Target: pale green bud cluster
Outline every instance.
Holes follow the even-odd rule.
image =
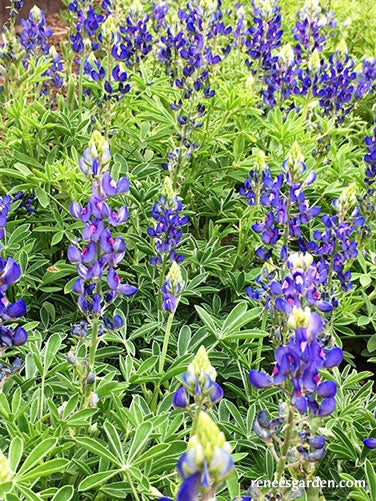
[[[49,54],[53,60],[54,59],[55,59],[58,54],[54,45],[52,45],[49,50]]]
[[[180,267],[175,261],[173,261],[168,274],[167,275],[167,280],[170,286],[171,293],[176,297],[180,294],[184,284],[183,279],[181,272]]]
[[[210,11],[212,11],[216,10],[217,4],[217,0],[202,0],[201,3],[203,7]]]
[[[293,177],[298,174],[302,172],[302,166],[303,168],[305,158],[298,143],[295,141],[287,155],[287,165],[288,169]]]
[[[40,8],[36,5],[34,5],[30,12],[32,15],[33,20],[37,23],[38,23],[41,21],[42,17],[42,12]]]
[[[230,475],[233,469],[233,462],[231,456],[231,446],[227,443],[224,435],[208,414],[201,412],[198,419],[196,434],[192,436],[188,444],[188,457],[187,466],[189,471],[194,465],[194,469],[200,471],[204,470],[204,464],[207,464],[211,484],[218,484],[223,481],[226,477]]]
[[[274,4],[273,0],[255,0],[254,4],[255,8],[259,9],[267,18],[272,17]]]
[[[337,47],[337,52],[340,58],[340,59],[344,59],[346,56],[348,52],[348,48],[344,39],[342,39]]]
[[[292,47],[290,43],[284,45],[281,49],[278,54],[278,65],[284,68],[287,68],[292,65],[292,64],[294,60],[294,52]]]
[[[131,11],[135,13],[141,13],[144,11],[144,7],[140,0],[133,0],[132,4],[131,5]]]
[[[117,28],[114,16],[110,15],[103,24],[102,30],[104,38],[108,41],[111,40],[113,34],[115,34]]]
[[[320,12],[321,10],[319,3],[319,0],[306,0],[303,8],[304,10],[309,12],[312,13]]]
[[[313,262],[313,257],[310,253],[306,253],[299,252],[295,253],[294,253],[289,256],[288,261],[292,264],[294,268],[298,268],[303,269],[305,272]]]
[[[293,329],[303,328],[307,328],[309,324],[311,316],[311,311],[309,307],[308,306],[303,309],[301,308],[297,308],[294,306],[292,313],[289,315],[288,320],[288,326]]]
[[[8,458],[0,451],[0,483],[8,481],[11,477],[12,473],[9,462]]]
[[[221,448],[225,446],[226,442],[225,436],[207,413],[202,412],[199,416],[198,421],[196,434],[190,440],[188,444],[188,449],[194,448],[200,451],[199,456],[201,455],[208,463],[212,460],[215,448]]]
[[[102,163],[103,160],[108,161],[108,157],[107,153],[109,150],[109,146],[108,142],[100,132],[96,130],[92,134],[91,138],[89,141],[89,145],[91,152],[92,158],[97,158],[99,163]]]
[[[321,65],[320,60],[320,55],[318,49],[315,49],[311,55],[308,62],[308,67],[311,72],[316,73],[320,70]]]
[[[342,212],[346,212],[353,208],[357,201],[357,185],[354,183],[350,183],[342,192],[337,202],[337,209]]]
[[[255,162],[255,166],[256,170],[261,171],[266,167],[266,156],[264,152],[265,151],[259,150],[256,155]]]
[[[206,374],[210,377],[212,381],[215,381],[216,376],[216,372],[215,368],[211,364],[207,352],[204,346],[201,346],[198,351],[191,363],[188,367],[188,371],[195,374],[195,376],[199,377]]]
[[[251,74],[250,74],[245,83],[245,85],[247,89],[251,89],[253,87],[255,80],[254,76]]]
[[[170,177],[166,177],[164,181],[164,184],[162,190],[162,195],[168,200],[174,199],[176,197],[176,193],[174,192],[172,179]]]

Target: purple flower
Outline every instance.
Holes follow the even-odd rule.
[[[188,402],[186,391],[183,385],[174,393],[173,400],[173,406],[179,408],[183,408],[183,409],[187,408]]]
[[[21,275],[21,270],[19,265],[10,257],[3,259],[0,254],[0,348],[22,345],[26,343],[28,336],[26,330],[22,327],[18,326],[15,330],[7,324],[16,322],[20,318],[26,315],[26,304],[22,298],[10,304],[6,296],[6,293],[11,285],[18,281]],[[11,198],[8,195],[0,200],[0,240],[3,238],[6,226],[10,208]]]
[[[273,385],[273,381],[271,377],[265,373],[255,370],[251,370],[249,373],[249,379],[252,385],[255,387],[260,389],[269,387]]]
[[[182,227],[188,224],[188,217],[180,215],[183,209],[183,205],[178,199],[176,195],[170,193],[167,197],[160,195],[158,202],[154,204],[151,214],[153,218],[158,223],[153,227],[149,227],[147,231],[148,235],[155,239],[155,247],[158,254],[150,259],[150,264],[155,265],[162,264],[165,256],[168,255],[170,261],[180,263],[184,260],[184,255],[176,253],[179,246],[183,235],[182,231]],[[171,192],[167,186],[170,178],[166,178],[164,192]]]
[[[363,442],[366,447],[370,449],[376,449],[376,438],[368,438],[363,441]]]

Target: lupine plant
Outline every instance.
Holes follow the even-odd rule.
[[[9,301],[7,297],[7,292],[10,287],[20,279],[21,273],[20,267],[11,256],[6,258],[0,255],[0,355],[15,346],[19,346],[25,344],[28,338],[27,331],[21,326],[13,326],[18,323],[20,318],[25,316],[26,312],[26,305],[23,298],[17,300],[13,302]],[[5,232],[11,203],[11,197],[7,195],[0,200],[0,253],[2,254],[4,249],[1,244],[5,236]],[[0,391],[5,379],[20,371],[22,364],[21,358],[16,358],[13,362],[8,365],[0,364]]]
[[[122,283],[117,269],[124,257],[126,249],[125,242],[121,236],[113,237],[112,231],[128,220],[128,208],[124,205],[117,210],[109,205],[109,198],[129,191],[129,181],[124,176],[115,183],[109,171],[109,164],[111,156],[108,143],[100,133],[94,132],[88,146],[79,162],[80,169],[91,182],[91,197],[83,207],[77,202],[72,202],[70,209],[71,216],[84,223],[81,237],[68,247],[68,258],[71,263],[76,263],[78,277],[71,288],[78,296],[77,305],[85,319],[73,327],[71,333],[77,338],[85,341],[90,328],[90,340],[88,344],[88,358],[79,362],[72,351],[68,353],[67,360],[74,368],[81,381],[81,390],[84,406],[96,404],[96,395],[91,390],[95,382],[95,357],[98,345],[107,331],[116,331],[122,328],[124,319],[119,315],[105,316],[106,311],[119,295],[129,297],[138,292],[135,286]]]
[[[36,6],[25,12],[24,2],[11,0],[0,43],[0,499],[4,501],[292,501],[376,500],[376,407],[374,367],[376,360],[376,271],[375,218],[376,132],[375,128],[376,52],[375,8],[371,0],[302,0],[296,4],[282,0],[63,0],[63,9],[51,16]]]

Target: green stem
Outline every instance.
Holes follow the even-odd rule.
[[[201,404],[200,404],[196,406],[196,413],[193,420],[191,433],[191,437],[195,435],[197,428],[199,416],[201,412]]]
[[[125,476],[127,481],[129,482],[131,489],[133,495],[135,500],[137,501],[141,500],[140,499],[138,495],[133,482],[131,476],[127,471],[124,476]]]
[[[81,122],[82,116],[83,94],[83,83],[84,63],[85,57],[84,53],[82,53],[80,63],[79,83],[78,94],[79,115],[80,120]]]
[[[40,420],[42,421],[43,416],[44,404],[45,383],[45,374],[43,374],[41,380],[41,386],[40,405]]]
[[[106,108],[107,106],[107,116],[105,130],[105,138],[108,139],[111,121],[111,97],[109,96],[108,98]],[[112,44],[108,43],[107,52],[107,78],[108,82],[111,87],[111,74],[112,76],[111,67],[111,45]]]
[[[99,316],[95,315],[93,319],[91,333],[91,341],[89,350],[88,365],[86,375],[83,375],[84,378],[93,371],[95,364],[95,359],[98,342],[98,336]],[[90,397],[90,385],[85,384],[85,380],[83,380],[83,384],[82,407],[86,408],[88,405]]]
[[[328,292],[330,296],[331,294],[332,283],[333,273],[333,269],[334,261],[336,250],[336,239],[334,242],[333,249],[331,257],[330,262],[328,273]]]
[[[255,211],[255,206],[251,206],[253,207],[247,208],[248,215],[245,222],[244,229],[242,226],[242,219],[239,220],[239,231],[238,248],[236,257],[234,263],[234,270],[238,264],[244,259],[244,252],[248,238],[250,229],[254,219]]]
[[[95,363],[95,358],[97,346],[97,336],[98,332],[99,316],[95,315],[93,319],[92,327],[91,332],[92,336],[91,337],[91,341],[89,353],[89,359],[88,372],[92,371],[94,367]]]
[[[162,266],[159,283],[159,288],[157,292],[158,304],[158,309],[160,312],[162,305],[162,298],[161,289],[163,285],[165,278],[167,263],[168,256],[165,254],[163,258]]]
[[[162,350],[161,357],[159,361],[159,373],[161,374],[164,368],[166,356],[167,354],[168,345],[171,332],[171,329],[174,316],[176,309],[170,313],[167,321]]]
[[[262,354],[263,344],[263,337],[260,337],[258,343],[257,347],[256,362],[256,369],[259,370],[260,366],[260,359]],[[265,308],[262,319],[261,330],[265,331],[267,320],[268,310]]]
[[[276,475],[276,481],[278,486],[282,478],[286,462],[286,457],[290,443],[290,440],[293,427],[294,426],[293,419],[294,413],[293,408],[290,404],[289,409],[287,426],[285,434],[285,438],[282,446],[281,447],[281,456],[279,462],[277,466]],[[275,490],[276,493],[276,490],[278,487]]]

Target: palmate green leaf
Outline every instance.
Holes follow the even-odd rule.
[[[19,437],[14,437],[10,445],[9,452],[9,456],[10,468],[14,473],[17,469],[22,456],[23,450],[23,442],[21,438]]]
[[[196,304],[195,308],[198,314],[203,322],[208,328],[212,333],[216,335],[219,327],[214,317],[209,314],[205,309],[197,305]]]
[[[153,426],[151,422],[145,422],[137,427],[132,443],[129,450],[129,463],[132,463],[147,445]]]
[[[145,464],[145,463],[155,458],[157,458],[166,454],[168,454],[168,450],[170,446],[169,444],[165,443],[155,445],[146,451],[134,461],[133,462],[132,464],[136,466],[139,465],[142,469]]]
[[[191,330],[189,326],[185,325],[184,325],[179,332],[178,341],[177,351],[178,357],[185,355],[187,352],[191,338]]]
[[[224,339],[229,340],[246,339],[248,340],[257,339],[269,336],[269,332],[263,331],[259,329],[246,329],[240,331],[234,332],[230,332],[230,333],[225,335]]]
[[[40,204],[44,208],[48,207],[49,203],[49,196],[47,192],[41,187],[37,187],[35,191],[35,192]]]
[[[115,455],[111,452],[103,445],[99,441],[92,439],[88,437],[79,437],[75,440],[80,446],[89,451],[103,458],[108,460],[112,463],[120,467],[122,466],[122,464]]]
[[[124,500],[126,492],[130,491],[130,487],[129,483],[125,482],[114,482],[112,483],[107,485],[101,488],[101,492],[105,494],[111,499],[115,498]]]
[[[17,476],[23,475],[30,470],[33,466],[39,462],[53,449],[56,444],[57,440],[56,438],[47,438],[37,445],[30,453],[22,465],[17,474]]]
[[[13,489],[13,482],[11,481],[7,481],[9,482],[4,482],[0,483],[0,495],[3,496],[8,493],[10,493]]]
[[[70,426],[84,426],[89,424],[89,421],[92,416],[97,413],[97,409],[93,408],[95,409],[83,409],[78,411],[67,419],[66,423]]]
[[[110,442],[115,455],[118,457],[120,464],[125,464],[125,459],[122,441],[114,425],[108,421],[104,425],[103,427],[108,439]]]
[[[230,477],[226,480],[226,483],[230,499],[233,499],[240,495],[240,486],[238,476],[236,470],[234,470],[234,471]]]
[[[376,475],[375,470],[371,463],[367,458],[365,462],[365,467],[367,483],[368,489],[369,489],[370,497],[372,500],[376,499]]]
[[[81,482],[78,487],[78,491],[85,491],[100,486],[105,483],[111,478],[117,474],[121,472],[121,470],[118,469],[114,470],[110,470],[103,472],[101,472],[90,475],[83,480]]]
[[[2,416],[7,419],[11,411],[6,395],[4,393],[0,393],[0,416]]]
[[[22,485],[18,485],[17,488],[20,493],[24,496],[27,501],[42,501],[42,498],[37,494],[27,487]]]
[[[237,331],[244,326],[253,320],[260,317],[263,310],[261,307],[254,308],[248,311],[245,303],[241,303],[235,307],[230,314],[225,320],[223,325],[222,332]]]
[[[73,498],[75,491],[74,492],[74,487],[70,485],[66,485],[58,490],[55,494],[51,500],[52,501],[69,501]]]
[[[65,467],[69,464],[69,460],[61,458],[55,458],[42,464],[22,475],[18,474],[17,477],[17,482],[26,482],[40,478],[44,476],[52,475],[54,473],[63,471]]]
[[[59,334],[56,333],[49,337],[43,352],[43,368],[45,373],[47,373],[51,364],[52,364],[53,360],[60,348],[61,344],[61,338]]]

